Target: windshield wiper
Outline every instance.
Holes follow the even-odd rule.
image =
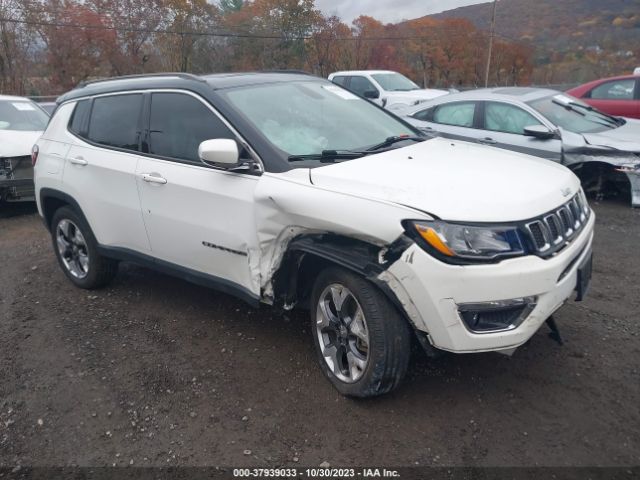
[[[372,146],[363,151],[349,150],[324,150],[318,154],[309,154],[291,155],[287,158],[290,162],[311,161],[319,161],[323,163],[332,163],[339,160],[346,160],[355,159],[381,152],[399,142],[406,141],[423,142],[429,138],[416,136],[407,136],[393,136],[378,144]]]
[[[384,141],[371,147],[367,148],[367,151],[370,152],[379,150],[390,147],[397,143],[404,141],[422,142],[428,139],[424,137],[415,136],[411,136],[405,135],[407,136],[395,136],[389,137]]]
[[[323,163],[331,163],[340,160],[358,159],[371,153],[369,152],[363,152],[344,150],[346,151],[336,150],[325,150],[318,154],[311,154],[291,155],[287,158],[290,162],[307,161],[319,161]]]
[[[588,116],[585,112],[592,112],[601,116],[606,120],[609,124],[602,123],[596,119],[590,119],[595,123],[608,127],[612,124],[616,126],[620,126],[627,122],[621,119],[604,113],[588,105],[583,105],[579,103],[575,102],[571,102],[565,103],[554,99],[553,102],[584,117]]]
[[[626,123],[621,117],[616,117],[603,112],[598,110],[592,106],[588,105],[584,105],[576,102],[572,102],[569,104],[573,107],[581,108],[590,112],[593,112],[602,116],[616,125],[622,125]]]
[[[568,110],[570,110],[582,116],[586,117],[586,113],[585,113],[581,111],[576,108],[579,104],[577,104],[573,102],[567,103],[559,101],[553,98],[552,102]]]

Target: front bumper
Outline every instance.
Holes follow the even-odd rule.
[[[507,350],[520,346],[533,336],[543,323],[572,296],[578,281],[578,269],[592,253],[592,247],[595,215],[592,211],[586,226],[573,242],[555,256],[548,259],[530,256],[503,261],[497,264],[464,266],[457,266],[446,264],[436,259],[415,245],[406,250],[400,259],[393,264],[381,278],[394,292],[417,329],[427,333],[433,345],[440,349],[460,353]],[[459,314],[459,305],[514,299],[535,296],[537,304],[524,321],[514,328],[496,332],[477,333],[470,331]]]

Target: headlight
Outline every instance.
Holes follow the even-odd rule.
[[[463,263],[490,262],[500,259],[525,255],[525,245],[517,226],[485,226],[454,224],[441,221],[423,222],[408,222],[405,226],[412,237],[417,240],[420,245],[435,256],[451,263]]]

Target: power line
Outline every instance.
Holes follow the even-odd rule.
[[[79,24],[51,21],[53,22],[0,18],[0,22],[3,22],[33,26],[97,30],[116,31],[128,33],[166,34],[171,35],[228,38],[292,40],[310,40],[318,38],[312,35],[298,36],[284,36],[276,34],[264,34],[229,32],[193,31],[186,31],[166,29],[153,29],[115,26]],[[376,37],[356,36],[354,37],[331,37],[330,40],[343,41],[395,41],[418,40],[433,40],[433,37],[423,36],[382,36]],[[473,32],[461,32],[457,30],[450,30],[447,36],[459,36],[468,38],[474,35],[482,35],[485,33],[480,30]],[[435,32],[440,33],[448,30],[446,27],[435,27]],[[506,40],[517,42],[519,41],[502,35],[494,34]]]

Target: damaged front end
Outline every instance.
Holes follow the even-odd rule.
[[[414,243],[409,237],[404,234],[387,246],[380,246],[357,239],[328,233],[308,233],[299,235],[291,240],[271,282],[273,306],[280,311],[288,311],[296,307],[308,308],[315,277],[325,268],[332,266],[338,266],[353,272],[374,284],[394,305],[413,327],[414,332],[420,344],[428,355],[434,357],[442,353],[433,347],[419,311],[400,281],[389,270]]]
[[[620,166],[616,171],[626,174],[628,178],[630,183],[631,195],[631,202],[633,207],[640,207],[640,161],[634,163],[627,163]]]
[[[582,148],[571,151],[565,151],[563,155],[563,164],[572,170],[581,180],[585,193],[599,201],[605,198],[622,198],[630,201],[633,207],[640,207],[640,152],[626,152],[617,150],[590,148]]]
[[[27,156],[9,157],[0,157],[0,201],[14,202],[19,201],[29,201],[34,199],[34,192],[33,169],[31,162],[31,158],[28,154]]]

